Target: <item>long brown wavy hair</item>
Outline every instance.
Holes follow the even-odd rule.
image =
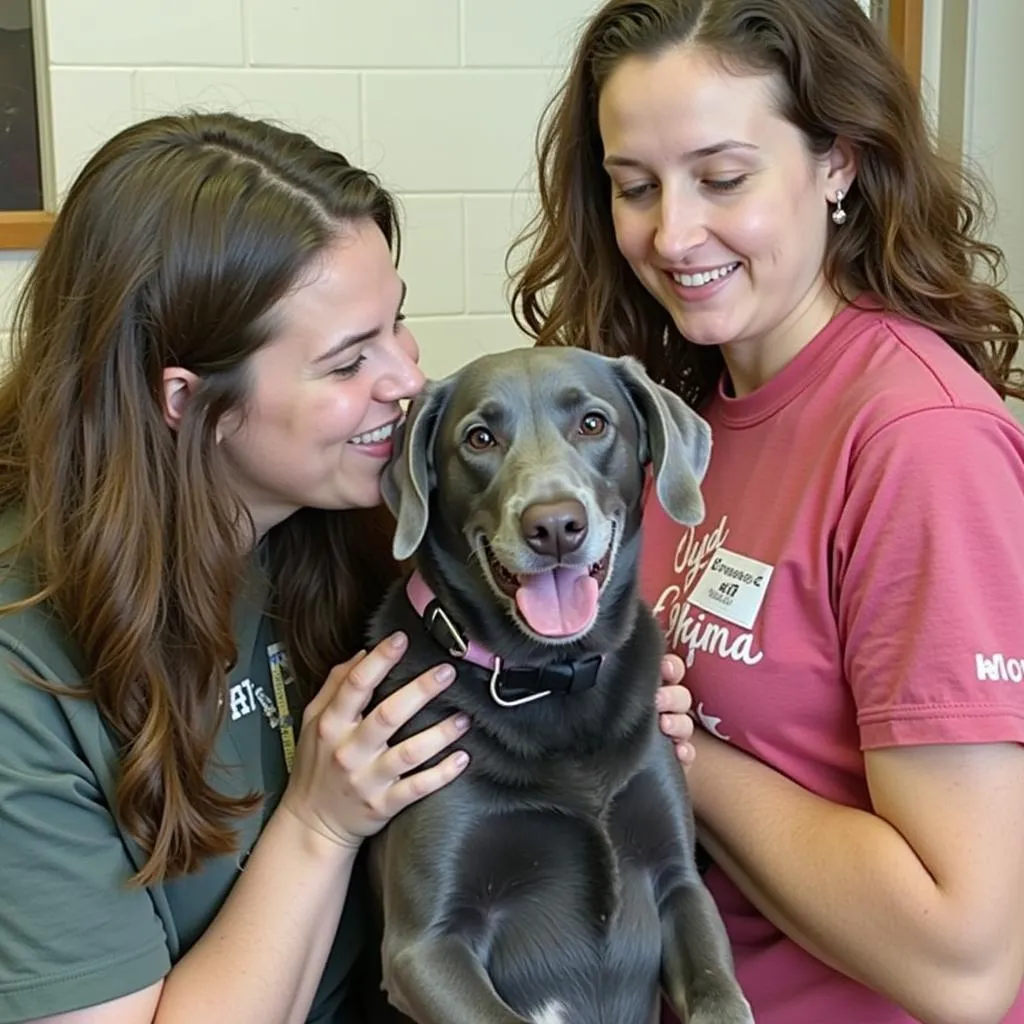
[[[399,232],[393,200],[374,177],[304,136],[228,113],[157,117],[124,130],[101,148],[78,176],[30,273],[15,317],[13,366],[0,385],[0,505],[25,517],[16,555],[30,557],[40,584],[31,600],[0,609],[5,614],[42,601],[55,610],[88,666],[84,684],[71,690],[93,700],[121,746],[116,815],[149,857],[134,882],[146,884],[196,869],[204,858],[234,849],[237,818],[254,810],[259,794],[235,801],[216,791],[205,776],[223,714],[217,707],[237,652],[231,610],[250,557],[240,539],[252,523],[228,486],[229,474],[215,437],[217,423],[229,410],[245,408],[248,358],[273,336],[275,307],[345,226],[372,219],[397,255]],[[312,687],[361,644],[363,625],[396,570],[389,551],[390,525],[383,513],[306,509],[279,524],[267,537],[271,603],[298,679]],[[163,420],[162,370],[184,366],[201,379],[176,433]]]
[[[597,105],[603,86],[621,62],[632,56],[652,57],[683,43],[714,54],[734,73],[772,73],[780,80],[780,113],[802,132],[811,153],[822,156],[841,138],[852,144],[857,153],[857,180],[844,201],[848,220],[829,234],[824,271],[831,286],[848,301],[862,293],[874,293],[887,309],[930,327],[946,340],[1004,396],[1024,397],[1019,371],[1010,367],[1024,327],[1020,311],[1000,289],[1006,273],[1002,251],[981,239],[989,198],[981,180],[940,156],[930,142],[916,88],[855,0],[609,0],[586,25],[564,82],[544,113],[537,141],[540,207],[535,219],[513,245],[508,263],[521,247],[527,256],[513,276],[513,313],[520,327],[543,344],[577,345],[613,355],[632,354],[644,361],[652,375],[699,407],[724,368],[720,349],[687,344],[666,312],[643,287],[617,249],[611,215],[611,185],[604,168]]]

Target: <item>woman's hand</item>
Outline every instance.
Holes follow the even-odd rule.
[[[455,779],[468,763],[468,755],[458,750],[428,769],[407,774],[443,750],[466,731],[469,722],[457,714],[389,748],[390,737],[454,680],[455,672],[451,665],[442,665],[414,679],[379,704],[369,715],[362,717],[373,691],[406,652],[407,639],[401,632],[381,642],[371,652],[362,652],[332,670],[320,691],[304,710],[293,774],[280,803],[317,834],[340,846],[356,849],[364,839],[378,832],[397,812]]]
[[[656,706],[659,712],[659,723],[662,730],[673,741],[678,759],[685,770],[693,763],[696,751],[691,739],[694,732],[694,722],[689,713],[692,706],[692,694],[682,683],[685,673],[685,665],[678,656],[670,654],[664,657],[661,664],[662,685],[656,696]]]

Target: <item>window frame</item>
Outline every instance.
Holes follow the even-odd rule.
[[[40,248],[48,236],[53,220],[54,199],[53,194],[52,156],[50,128],[52,121],[50,114],[48,61],[45,26],[44,0],[30,0],[32,37],[35,62],[36,109],[39,122],[39,155],[41,171],[43,199],[43,209],[11,211],[0,209],[0,250],[34,250]]]

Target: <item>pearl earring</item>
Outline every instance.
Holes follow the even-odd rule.
[[[840,190],[836,192],[835,201],[835,207],[831,214],[832,221],[837,225],[842,225],[847,220],[847,214],[842,205],[842,201],[845,195],[844,191]]]

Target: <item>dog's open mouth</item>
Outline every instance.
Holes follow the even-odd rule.
[[[616,530],[613,526],[607,550],[600,560],[588,566],[559,566],[539,573],[514,574],[498,560],[486,538],[481,538],[488,571],[497,589],[513,600],[520,615],[530,629],[538,635],[555,639],[570,639],[590,629],[597,615],[600,592],[608,576],[615,545]]]

